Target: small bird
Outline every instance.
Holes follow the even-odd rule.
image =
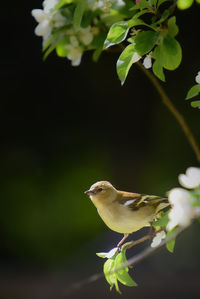
[[[85,192],[90,198],[97,209],[100,216],[105,223],[110,229],[119,233],[123,233],[124,235],[123,239],[119,242],[118,247],[120,248],[123,243],[128,236],[130,234],[137,231],[146,226],[151,226],[151,224],[158,216],[159,211],[160,211],[169,205],[169,203],[166,198],[161,197],[152,195],[146,195],[137,193],[133,193],[122,191],[117,190],[110,182],[106,181],[99,181],[92,185],[89,190],[85,191]]]

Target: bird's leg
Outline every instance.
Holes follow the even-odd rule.
[[[127,245],[126,249],[132,248],[132,247],[141,243],[149,239],[153,238],[158,231],[153,231],[153,227],[151,223],[150,225],[150,229],[148,233],[148,234],[143,237],[139,239],[134,241],[134,240],[128,245]]]
[[[129,235],[130,234],[125,233],[123,238],[121,240],[117,245],[118,249],[120,250],[122,245]]]
[[[146,235],[143,237],[137,240],[133,241],[128,245],[127,244],[126,249],[129,249],[135,246],[136,245],[137,245],[147,240],[152,238],[153,237],[152,233],[151,235],[147,234],[149,235]]]

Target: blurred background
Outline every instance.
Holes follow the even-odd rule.
[[[119,234],[109,231],[97,214],[96,209],[84,193],[90,185],[99,180],[108,180],[119,189],[150,194],[164,195],[167,190],[178,185],[177,175],[190,166],[198,166],[193,152],[181,129],[173,117],[163,105],[157,93],[142,72],[134,66],[131,70],[125,85],[121,87],[115,71],[115,65],[118,54],[104,53],[96,64],[91,61],[91,52],[83,57],[80,67],[71,67],[69,61],[59,58],[54,54],[50,55],[46,62],[42,62],[41,39],[33,35],[36,23],[30,14],[32,8],[41,8],[41,0],[29,1],[3,2],[1,16],[2,40],[0,61],[1,91],[0,127],[1,132],[0,161],[1,180],[0,253],[0,298],[9,299],[50,298],[118,298],[119,296],[114,290],[110,293],[108,283],[103,279],[84,287],[73,293],[69,294],[70,285],[102,270],[103,260],[97,257],[94,253],[111,249],[122,238]],[[199,298],[200,260],[200,225],[195,225],[177,240],[175,254],[170,254],[164,249],[137,265],[132,273],[139,286],[135,288],[121,288],[125,298]],[[166,91],[189,124],[198,141],[200,141],[200,110],[191,108],[189,102],[183,101],[188,90],[195,83],[194,79],[200,68],[199,50],[200,42],[197,22],[200,12],[200,5],[194,4],[191,9],[177,12],[177,22],[180,27],[178,38],[183,48],[183,62],[176,71],[166,73],[167,83],[162,84]],[[146,243],[129,252],[131,256],[150,244]],[[145,233],[143,231],[135,234],[136,239]]]

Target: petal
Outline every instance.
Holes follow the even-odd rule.
[[[51,28],[49,20],[45,20],[40,23],[38,25],[35,29],[35,34],[39,36],[45,36],[50,35],[51,32]]]
[[[45,20],[46,16],[43,10],[39,9],[33,9],[31,12],[32,15],[38,23],[43,22],[41,21]]]
[[[80,55],[74,59],[72,61],[72,66],[79,66],[81,62],[82,54]]]
[[[199,84],[200,84],[200,74],[198,74],[195,78],[196,83]]]
[[[148,69],[152,67],[152,62],[150,57],[148,56],[147,55],[144,59],[143,64],[146,69]]]
[[[172,189],[169,193],[169,198],[168,198],[170,203],[173,205],[179,205],[184,203],[185,204],[189,203],[190,193],[187,191],[181,188],[176,188]]]
[[[191,167],[186,170],[186,174],[180,174],[178,178],[179,180],[179,182],[183,187],[191,189],[198,187],[200,184],[200,170],[199,168]]]

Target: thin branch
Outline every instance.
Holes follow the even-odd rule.
[[[157,79],[151,72],[144,68],[144,67],[141,62],[137,62],[138,67],[140,68],[149,79],[154,86],[161,97],[162,101],[164,104],[174,116],[181,127],[188,141],[192,148],[195,153],[197,159],[200,163],[200,149],[189,127],[184,118],[176,108],[173,104],[169,97],[167,95],[163,88]]]
[[[124,268],[128,266],[134,266],[148,257],[153,254],[166,245],[166,243],[170,242],[171,240],[175,239],[179,236],[187,229],[191,226],[191,224],[186,227],[182,228],[180,228],[172,235],[168,238],[161,242],[160,245],[154,248],[149,247],[140,253],[136,255],[131,258],[119,268],[115,270],[115,272]],[[85,279],[68,287],[66,291],[65,290],[65,295],[70,295],[79,289],[87,285],[100,279],[104,277],[104,273],[102,272],[95,274]]]

